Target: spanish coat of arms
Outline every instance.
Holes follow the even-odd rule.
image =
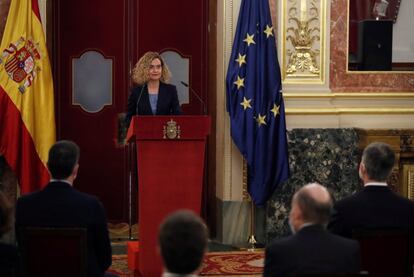
[[[19,92],[24,93],[27,88],[31,86],[35,78],[37,73],[41,69],[35,64],[41,57],[38,49],[36,44],[30,39],[26,39],[22,37],[14,43],[10,43],[9,47],[5,49],[2,53],[0,57],[0,65],[3,65],[5,70],[10,78],[14,81],[19,84]]]

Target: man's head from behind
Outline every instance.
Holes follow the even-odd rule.
[[[306,185],[297,191],[294,195],[292,199],[292,204],[291,211],[289,217],[289,221],[291,228],[294,233],[296,232],[306,223],[316,224],[325,226],[328,223],[333,205],[331,197],[327,189],[321,185],[316,183],[312,183]]]
[[[161,254],[166,270],[171,273],[180,274],[190,274],[197,270],[200,266],[207,246],[208,232],[204,222],[197,215],[190,211],[186,210],[182,210],[171,214],[164,220],[160,227],[159,234],[159,242]]]
[[[390,145],[380,142],[375,142],[370,144],[364,149],[359,169],[360,178],[364,181],[364,183],[375,181],[378,182],[385,182],[390,174],[394,165],[395,161],[395,154]]]
[[[78,168],[78,164],[80,152],[79,148],[74,142],[70,141],[63,140],[57,142],[53,145],[49,151],[49,153],[47,165],[50,173],[53,179],[61,179],[76,178]]]

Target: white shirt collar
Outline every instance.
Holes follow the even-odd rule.
[[[70,185],[71,185],[73,184],[69,181],[65,179],[52,179],[54,178],[50,179],[50,182],[62,182],[66,183]]]
[[[315,223],[307,222],[305,222],[305,224],[304,222],[300,228],[301,229],[305,227],[311,226],[316,224]]]
[[[365,186],[381,186],[385,187],[383,186],[388,186],[387,183],[379,182],[368,182],[370,183],[367,183],[363,186],[367,187]]]

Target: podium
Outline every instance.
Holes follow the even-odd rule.
[[[138,268],[140,275],[144,277],[161,276],[162,270],[161,255],[157,252],[158,242],[158,231],[160,223],[170,213],[179,209],[189,209],[200,215],[205,156],[205,149],[207,136],[210,131],[211,121],[209,116],[136,116],[132,118],[127,137],[128,141],[136,141],[138,184],[139,245],[138,256]]]

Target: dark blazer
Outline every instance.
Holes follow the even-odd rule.
[[[19,240],[19,229],[26,226],[43,227],[82,227],[87,228],[88,262],[88,268],[89,276],[102,276],[111,264],[111,247],[107,227],[107,221],[104,209],[99,200],[95,197],[78,191],[68,184],[64,182],[50,182],[43,190],[23,196],[17,200],[16,209],[16,230]]]
[[[397,228],[414,229],[414,202],[396,194],[389,187],[381,186],[366,186],[361,191],[339,201],[334,204],[334,211],[327,229],[334,233],[346,237],[352,237],[352,230],[357,229],[364,229],[368,228],[372,229]]]
[[[265,266],[263,276],[289,276],[293,274],[306,273],[355,273],[360,271],[360,255],[358,242],[331,234],[320,225],[312,225],[301,228],[296,234],[289,237],[280,239],[274,242],[266,248],[265,257]]]
[[[181,110],[178,99],[177,91],[175,85],[166,84],[160,81],[158,96],[157,104],[156,115],[181,115]],[[145,84],[144,87],[140,86],[135,87],[132,89],[128,99],[128,104],[126,118],[125,120],[128,127],[132,116],[136,115],[137,109],[137,103],[139,98],[138,111],[138,115],[153,115],[149,99],[148,89]],[[142,96],[140,97],[141,92]]]
[[[2,243],[0,243],[0,276],[2,276],[1,273],[6,272],[11,274],[13,274],[9,276],[20,276],[19,263],[17,248],[13,245]]]

